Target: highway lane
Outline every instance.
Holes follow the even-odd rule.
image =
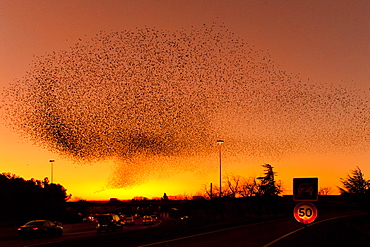
[[[137,246],[144,247],[160,247],[164,246],[168,247],[203,246],[231,246],[235,247],[242,246],[254,247],[269,246],[275,247],[275,246],[345,246],[339,244],[344,243],[342,240],[334,241],[331,239],[340,237],[336,233],[341,231],[341,225],[336,223],[338,220],[343,225],[347,225],[348,231],[355,227],[350,221],[356,217],[363,218],[365,214],[358,212],[332,212],[322,213],[317,220],[318,224],[312,224],[312,226],[305,228],[292,217],[288,218],[229,228],[170,239],[145,243]],[[358,246],[370,246],[361,244],[367,244],[370,236],[363,236],[363,238],[349,239],[351,235],[345,235],[343,232],[341,238],[348,238],[346,243],[357,240]],[[320,238],[326,237],[326,240],[320,245]],[[287,237],[275,242],[285,235],[289,235]],[[330,245],[330,243],[336,243],[336,245]],[[352,216],[360,214],[360,216]]]
[[[1,241],[0,246],[66,246],[75,247],[87,246],[91,247],[98,246],[108,246],[112,247],[116,246],[135,247],[139,246],[143,247],[156,246],[173,246],[177,247],[186,246],[245,246],[251,247],[256,246],[276,247],[283,246],[321,246],[317,244],[320,239],[316,239],[315,245],[302,245],[302,243],[310,243],[307,238],[313,239],[317,237],[327,236],[326,231],[333,236],[338,238],[338,232],[336,228],[344,225],[351,229],[354,225],[349,221],[359,217],[361,220],[364,216],[354,216],[364,212],[356,211],[344,211],[340,212],[330,212],[320,213],[315,222],[321,222],[307,227],[308,230],[301,230],[303,225],[297,222],[292,215],[291,217],[263,222],[214,230],[210,230],[204,229],[192,234],[180,233],[184,228],[163,224],[145,229],[144,225],[127,226],[123,232],[97,234],[95,230],[80,232],[74,232],[66,233],[62,238],[50,238],[43,240],[23,242],[20,240],[15,240],[16,245],[8,242],[9,245],[3,245]],[[278,241],[275,241],[285,235],[288,236]],[[361,239],[360,243],[368,240],[365,235],[365,240]],[[331,228],[336,229],[336,231],[327,231]],[[336,224],[337,219],[342,225]],[[331,235],[325,241],[330,241]],[[370,224],[369,226],[369,237],[370,235]],[[364,215],[369,219],[369,215]]]
[[[95,234],[96,236],[96,230],[90,229],[92,230],[80,231],[76,232],[64,233],[63,236],[59,237],[34,237],[22,239],[17,236],[15,232],[14,237],[13,236],[5,240],[0,241],[0,246],[22,247],[27,246],[36,246],[40,244],[57,242],[66,240],[70,240],[85,237],[90,237],[94,235]],[[13,231],[16,232],[16,228],[13,229]]]
[[[294,233],[272,242],[271,242],[263,247],[275,247],[298,246],[296,247],[323,246],[370,246],[370,214],[360,214],[344,217],[334,217],[329,220],[323,220],[312,224]]]
[[[301,226],[295,219],[289,218],[275,220],[257,223],[243,226],[239,226],[207,232],[182,237],[178,238],[143,244],[138,246],[144,247],[155,246],[155,247],[168,246],[174,246],[178,247],[185,246],[231,246],[235,247],[242,246],[256,246],[260,247],[268,242],[280,237],[288,232],[295,230]]]
[[[0,246],[19,247],[49,246],[57,245],[62,243],[77,242],[86,239],[92,240],[101,236],[106,237],[110,235],[119,234],[123,234],[127,232],[155,227],[157,225],[144,225],[140,219],[135,219],[135,225],[125,225],[123,231],[119,232],[107,232],[97,233],[96,228],[96,223],[82,223],[66,225],[64,227],[64,232],[63,236],[59,237],[55,237],[27,238],[23,239],[18,237],[16,231],[17,231],[15,227],[8,228],[5,232],[9,236],[5,238],[1,238]]]

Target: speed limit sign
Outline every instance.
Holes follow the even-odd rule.
[[[317,215],[317,210],[314,204],[313,204],[309,202],[301,202],[297,204],[294,209],[294,216],[297,221],[304,224],[308,224],[311,223],[316,219]]]

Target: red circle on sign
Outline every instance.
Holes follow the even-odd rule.
[[[294,216],[297,221],[304,224],[308,224],[313,222],[317,217],[317,210],[314,204],[313,204],[309,202],[301,202],[297,204],[294,209]]]

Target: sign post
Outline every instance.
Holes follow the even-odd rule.
[[[318,178],[293,178],[293,201],[301,201],[294,207],[294,216],[297,221],[304,224],[309,224],[313,222],[317,217],[318,213],[315,205],[308,201],[318,201]]]

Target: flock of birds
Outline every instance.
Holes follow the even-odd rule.
[[[92,163],[107,160],[114,160],[118,164],[109,184],[115,188],[131,186],[153,177],[166,176],[181,171],[207,170],[209,165],[206,160],[217,152],[216,139],[226,140],[225,155],[243,158],[250,157],[280,158],[303,152],[316,152],[369,151],[369,99],[354,89],[305,82],[300,78],[279,69],[268,54],[249,45],[222,26],[203,26],[199,28],[182,29],[174,32],[149,28],[107,33],[101,32],[91,39],[79,42],[68,50],[50,53],[36,58],[25,77],[17,81],[5,90],[3,104],[9,124],[36,143],[75,161]]]

